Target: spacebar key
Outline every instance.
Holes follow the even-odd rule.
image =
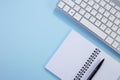
[[[90,30],[100,37],[100,38],[105,39],[107,36],[105,33],[100,30],[98,29],[100,28],[98,28],[86,19],[84,18],[82,18],[80,22],[81,23],[85,26]]]

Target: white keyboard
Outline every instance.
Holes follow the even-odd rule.
[[[100,39],[113,49],[120,54],[120,7],[118,6],[110,0],[60,0],[57,5],[57,7],[77,21],[77,22],[81,24],[91,32],[94,34]]]

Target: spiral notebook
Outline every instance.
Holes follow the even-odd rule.
[[[105,58],[105,60],[104,62],[93,78],[92,80],[119,80],[120,76],[120,63],[115,60],[111,57],[106,54],[97,47],[83,37],[81,35],[74,31],[71,31],[70,33],[59,48],[56,52],[54,56],[52,58],[48,63],[45,68],[54,74],[62,80],[86,80],[86,76],[87,77],[94,66],[96,62],[102,58]]]

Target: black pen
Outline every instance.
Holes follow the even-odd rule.
[[[105,59],[102,59],[100,62],[95,68],[92,72],[87,79],[87,80],[91,80],[94,76],[98,70],[99,70],[103,63]]]

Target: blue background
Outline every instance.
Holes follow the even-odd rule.
[[[0,80],[59,80],[58,78],[45,69],[45,66],[48,62],[54,53],[60,45],[70,31],[73,29],[80,33],[82,35],[104,51],[109,55],[113,57],[116,61],[120,62],[120,55],[119,55],[99,40],[96,38],[86,30],[58,10],[56,8],[56,4],[58,0],[0,0]]]

